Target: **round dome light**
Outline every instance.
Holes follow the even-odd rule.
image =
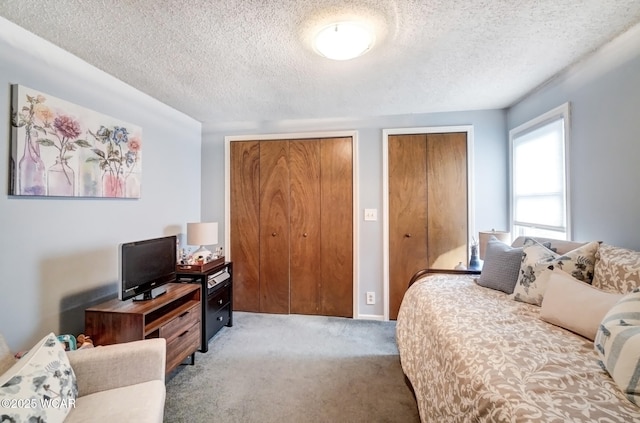
[[[370,50],[374,43],[375,37],[372,31],[359,24],[352,22],[338,22],[330,25],[324,28],[316,35],[315,42],[315,49],[318,54],[333,60],[348,60],[360,56]]]

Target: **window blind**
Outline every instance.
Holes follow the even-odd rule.
[[[568,230],[566,160],[565,113],[560,112],[541,120],[535,120],[518,128],[511,133],[512,151],[512,225],[515,235],[558,236],[566,238]]]

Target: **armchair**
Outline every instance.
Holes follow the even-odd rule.
[[[67,352],[67,356],[77,382],[78,394],[75,405],[66,417],[65,422],[99,422],[103,421],[142,422],[162,422],[164,416],[166,343],[164,338],[157,338]],[[3,374],[8,365],[15,362],[0,334],[0,364],[5,364],[0,370]]]

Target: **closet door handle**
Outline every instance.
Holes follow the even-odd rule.
[[[410,233],[406,233],[405,236],[407,238],[411,238],[412,235]]]
[[[276,231],[275,233],[274,231],[271,235],[273,236],[271,237],[276,237],[277,235]]]

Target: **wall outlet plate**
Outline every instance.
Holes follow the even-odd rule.
[[[369,305],[374,305],[375,303],[375,292],[374,292],[368,291],[370,292],[366,292],[366,304]]]
[[[367,221],[377,221],[377,209],[364,209],[364,220]]]

